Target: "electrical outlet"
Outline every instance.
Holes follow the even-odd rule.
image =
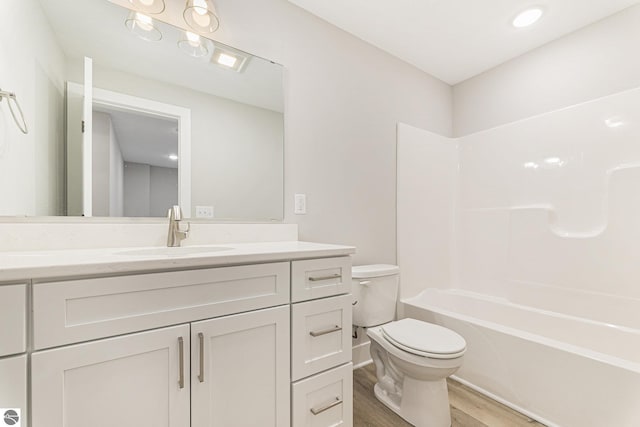
[[[294,214],[306,214],[306,194],[295,194],[294,197]]]
[[[196,206],[195,212],[196,218],[214,218],[214,210],[213,206]]]

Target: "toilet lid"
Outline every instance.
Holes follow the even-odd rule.
[[[382,332],[384,337],[391,343],[397,347],[410,353],[426,357],[439,358],[453,358],[461,356],[466,351],[466,343],[463,337],[451,330],[437,325],[424,322],[414,319],[407,318],[387,324],[382,326]]]

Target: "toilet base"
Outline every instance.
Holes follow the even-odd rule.
[[[399,405],[393,401],[390,397],[378,383],[374,386],[374,393],[377,399],[403,419],[417,427],[451,427],[451,420],[446,380],[432,381],[419,381],[405,376],[402,393],[403,397]]]

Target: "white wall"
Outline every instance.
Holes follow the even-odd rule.
[[[125,162],[124,165],[124,215],[127,217],[149,217],[150,207],[150,166],[142,164]]]
[[[124,199],[123,189],[124,181],[124,163],[117,138],[110,115],[106,113],[93,111],[93,121],[92,178],[92,216],[103,217],[108,216],[121,217],[124,213],[123,207]]]
[[[403,122],[449,136],[452,130],[452,98],[450,86],[315,17],[284,0],[217,0],[218,11],[224,18],[215,37],[221,41],[285,65],[285,221],[298,223],[302,240],[349,244],[357,246],[354,264],[381,262],[396,263],[396,192],[395,187],[396,165],[396,123]],[[308,214],[303,216],[293,215],[293,197],[294,193],[306,193]]]
[[[178,169],[174,168],[170,168],[151,166],[150,169],[149,216],[154,217],[166,217],[170,207],[178,204]]]
[[[640,33],[640,5],[637,5],[534,50],[455,86],[453,92],[454,136],[462,136],[485,129],[590,100],[599,97],[640,86]]]
[[[3,0],[0,4],[0,16],[4,17],[0,32],[0,88],[16,93],[30,131],[28,135],[23,135],[18,129],[12,118],[5,100],[0,103],[0,201],[0,215],[58,215],[63,213],[64,178],[63,123],[64,57],[36,0]]]
[[[108,114],[99,112],[93,112],[92,155],[92,214],[95,216],[108,216],[110,209],[110,202],[111,198],[110,189],[111,176],[110,175],[111,167],[110,163],[111,155],[111,147],[110,147],[112,136],[111,119]]]
[[[124,213],[124,162],[119,143],[112,125],[111,123],[110,141],[109,145],[110,171],[109,170],[110,179],[109,188],[110,186],[109,216],[114,217],[122,217]]]
[[[169,207],[177,205],[178,183],[178,176],[177,169],[160,167],[130,162],[124,162],[124,216],[129,217],[166,217]]]

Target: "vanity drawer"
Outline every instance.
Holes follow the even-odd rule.
[[[292,262],[291,269],[292,288],[291,289],[291,298],[292,302],[297,302],[347,293],[351,291],[351,270],[352,264],[351,257],[346,256],[344,257],[328,258],[296,261]]]
[[[0,326],[0,357],[8,355],[22,353],[26,351],[26,285],[22,284],[0,286]]]
[[[292,387],[292,426],[332,427],[336,426],[349,427],[353,426],[353,399],[352,394],[353,372],[353,365],[349,363],[337,368],[294,383]]]
[[[34,349],[39,349],[127,333],[269,307],[289,303],[289,262],[183,271],[97,278],[58,282],[38,283],[33,285]]]
[[[292,380],[297,380],[350,361],[352,357],[351,333],[352,321],[351,294],[292,305],[291,337],[292,341]]]

